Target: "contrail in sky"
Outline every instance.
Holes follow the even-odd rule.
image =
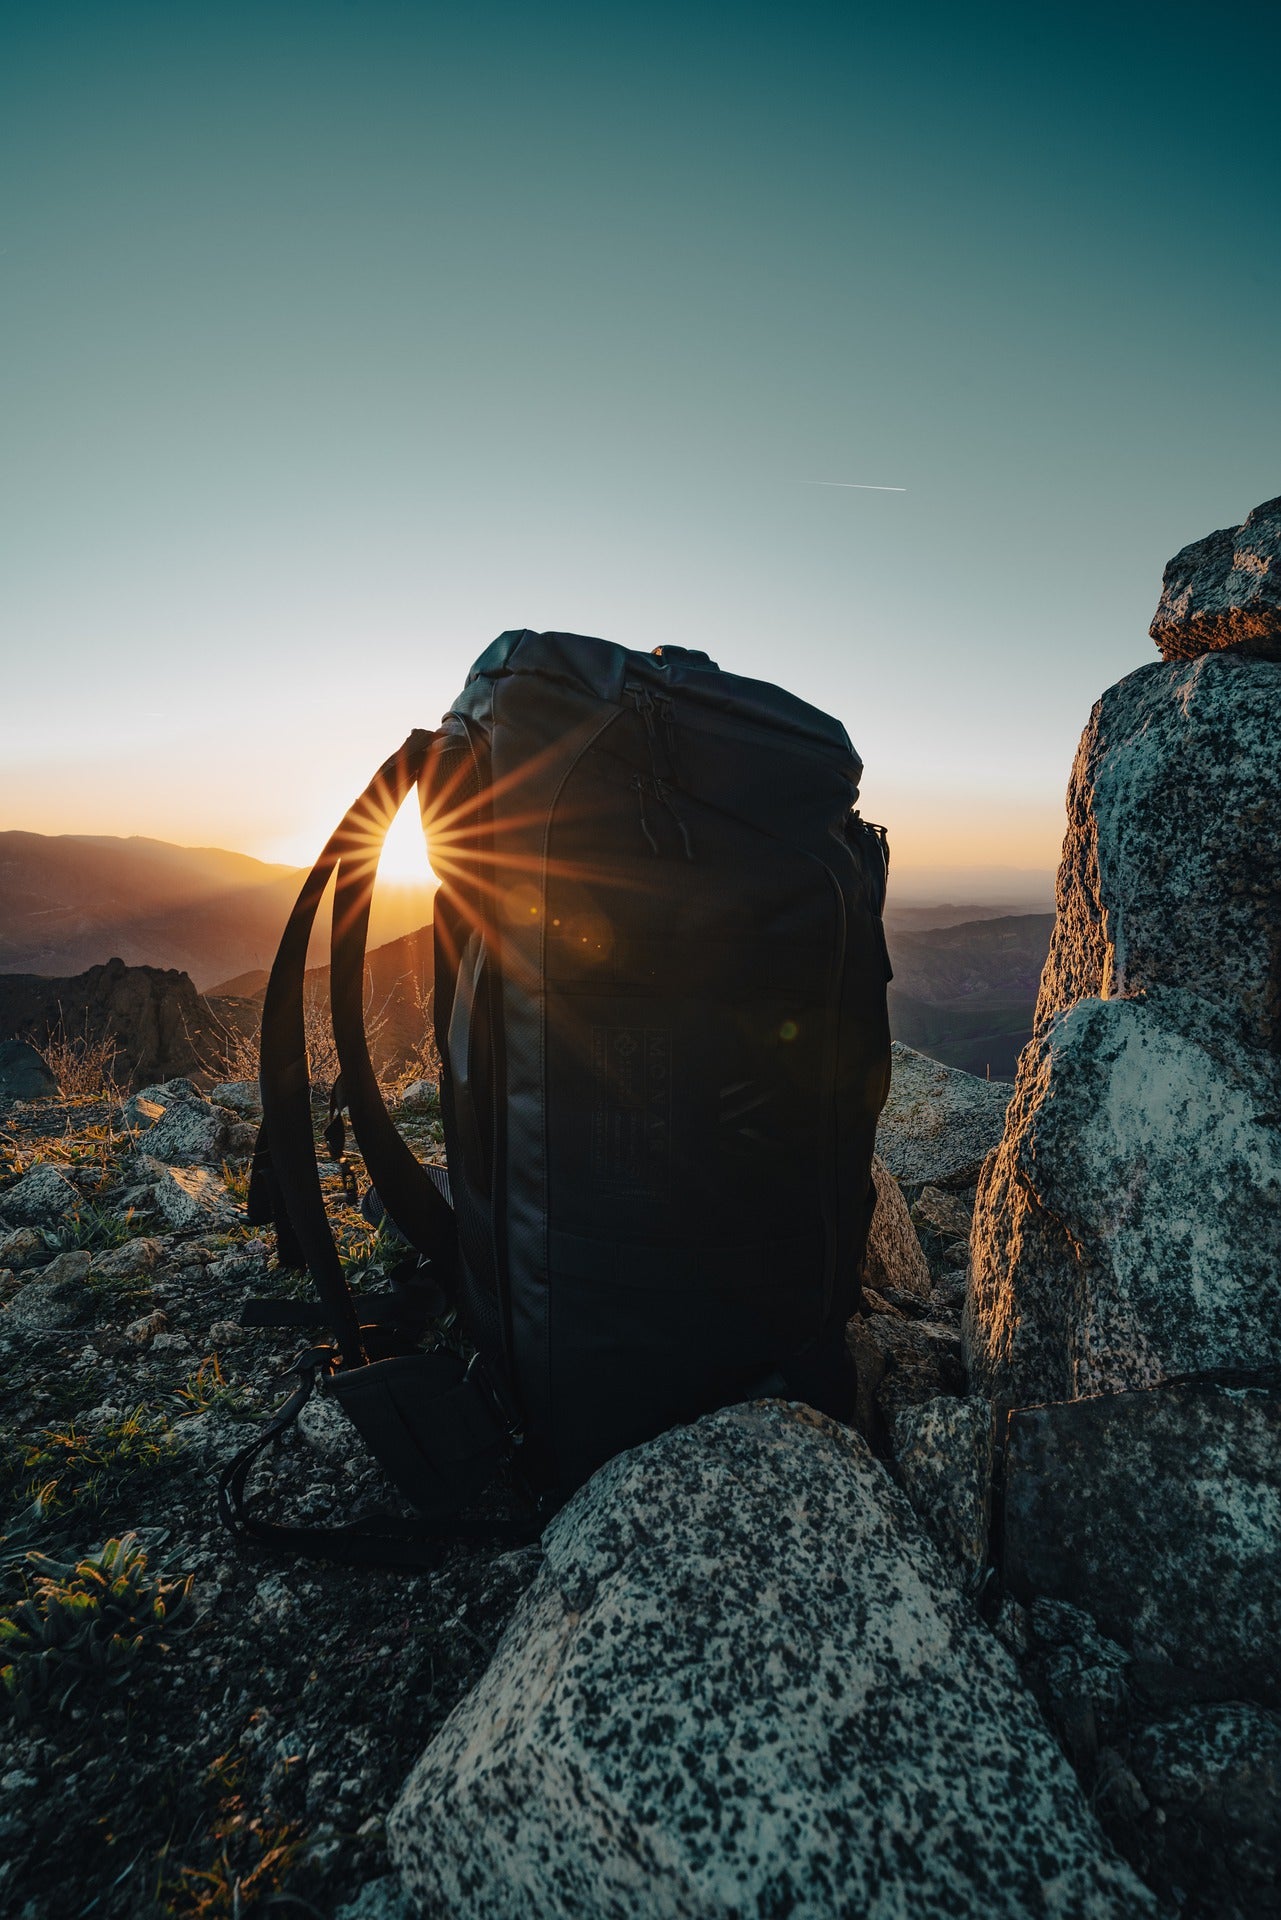
[[[834,482],[823,480],[801,482],[806,484],[855,490],[866,490],[906,492],[907,488],[900,486],[890,486],[867,483]]]

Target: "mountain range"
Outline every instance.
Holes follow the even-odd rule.
[[[181,969],[202,991],[269,965],[305,871],[220,849],[180,847],[152,838],[0,832],[0,972],[69,976],[117,955],[129,964]],[[430,917],[430,893],[426,888],[380,884],[371,919],[371,944],[388,943],[414,930]],[[313,950],[318,961],[328,944],[328,921],[322,916]]]
[[[887,939],[895,975],[888,994],[893,1037],[952,1066],[995,1078],[1012,1078],[1020,1050],[1030,1037],[1037,992],[1055,921],[1053,912],[1034,914],[1002,915],[916,930],[905,929],[887,917]]]

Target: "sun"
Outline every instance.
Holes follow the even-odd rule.
[[[378,870],[380,878],[397,885],[416,885],[435,886],[437,878],[428,860],[421,820],[417,791],[412,789],[390,827],[384,844]]]

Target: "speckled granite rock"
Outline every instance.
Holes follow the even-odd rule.
[[[880,1293],[888,1288],[923,1297],[929,1293],[931,1281],[929,1267],[897,1181],[878,1154],[872,1160],[872,1175],[877,1195],[869,1239],[865,1273],[866,1283]]]
[[[1189,664],[1155,665],[1128,676],[1099,701],[1079,748],[1068,797],[1069,823],[1058,883],[1058,918],[1038,1001],[1035,1038],[1023,1055],[1001,1147],[985,1167],[976,1203],[966,1327],[968,1360],[975,1381],[1016,1403],[1146,1385],[1173,1374],[1281,1359],[1281,837],[1274,825],[1281,816],[1281,665],[1214,653]]]
[[[384,1876],[367,1883],[353,1900],[345,1903],[334,1912],[333,1920],[422,1920],[421,1910],[408,1896],[393,1876]]]
[[[985,1399],[937,1397],[901,1411],[893,1426],[894,1459],[899,1480],[917,1514],[964,1593],[974,1598],[982,1587],[988,1556],[995,1426],[992,1407]]]
[[[1005,1476],[1004,1571],[1016,1596],[1063,1599],[1088,1611],[1104,1632],[1140,1657],[1172,1662],[1275,1705],[1281,1698],[1281,1391],[1182,1383],[1151,1390],[1019,1410],[1010,1417]]]
[[[877,1311],[854,1317],[847,1332],[847,1345],[860,1328],[881,1362],[873,1370],[873,1387],[878,1411],[891,1433],[904,1410],[940,1397],[964,1394],[966,1383],[959,1330],[948,1322],[916,1318],[897,1311]],[[862,1356],[855,1350],[856,1366],[861,1366]]]
[[[79,1204],[79,1191],[55,1166],[40,1163],[32,1168],[11,1187],[0,1194],[0,1218],[14,1226],[53,1226]]]
[[[1010,1089],[1007,1082],[990,1082],[948,1066],[897,1041],[892,1046],[891,1088],[878,1124],[877,1149],[897,1179],[902,1183],[962,1186],[972,1183],[986,1155],[1000,1141]]]
[[[913,1222],[931,1228],[942,1236],[968,1240],[972,1224],[973,1207],[966,1197],[927,1185],[917,1197],[911,1210]]]
[[[1234,655],[1210,654],[1192,662],[1156,663],[1128,675],[1098,700],[1078,747],[1067,795],[1068,822],[1057,883],[1057,919],[1034,1016],[1037,1033],[1080,998],[1139,996],[1160,985],[1191,990],[1232,1019],[1242,1043],[1277,1050],[1281,1043],[1281,973],[1276,956],[1281,927],[1281,837],[1276,831],[1281,782],[1276,743],[1281,734],[1281,665]]]
[[[1281,1105],[1275,1062],[1239,1045],[1192,995],[1182,1007],[1155,993],[1146,1000],[1084,1001],[1055,1023],[1040,1046],[1037,1072],[1021,1076],[1005,1141],[979,1188],[965,1324],[967,1360],[976,1383],[1016,1403],[1149,1386],[1177,1374],[1281,1360],[1281,1129],[1266,1117]]]
[[[147,1132],[146,1149],[151,1156],[171,1165],[192,1165],[219,1161],[228,1150],[231,1127],[236,1121],[232,1114],[197,1096],[193,1098],[172,1101]]]
[[[1149,632],[1165,659],[1192,658],[1211,649],[1239,646],[1249,653],[1281,660],[1281,496],[1255,507],[1240,527],[1218,530],[1182,548],[1166,566],[1160,601]]]
[[[1161,1877],[1200,1897],[1193,1910],[1215,1914],[1236,1913],[1253,1920],[1276,1914],[1281,1902],[1281,1715],[1250,1704],[1233,1702],[1190,1708],[1142,1729],[1131,1744],[1130,1763],[1147,1799],[1161,1810],[1160,1828],[1148,1837],[1159,1841],[1156,1861]]]
[[[164,1250],[164,1243],[158,1238],[139,1236],[103,1252],[94,1254],[92,1263],[95,1276],[106,1279],[116,1279],[149,1273],[154,1270]]]
[[[42,1235],[30,1227],[20,1227],[0,1235],[0,1267],[18,1269],[37,1264],[47,1257],[48,1250]]]
[[[140,1155],[138,1171],[148,1183],[151,1198],[170,1229],[214,1228],[230,1224],[238,1218],[235,1205],[222,1178],[207,1168],[168,1166],[147,1155]]]
[[[85,1280],[90,1270],[91,1258],[87,1251],[74,1249],[57,1256],[18,1291],[10,1301],[1,1321],[4,1330],[46,1331],[63,1328],[74,1323],[86,1304]]]
[[[258,1119],[261,1115],[261,1096],[258,1081],[219,1082],[210,1089],[209,1098],[214,1105],[228,1108],[243,1119]]]
[[[392,1856],[418,1909],[462,1920],[708,1920],[789,1915],[796,1920],[1052,1915],[1137,1917],[1156,1913],[1155,1901],[1110,1851],[1006,1653],[968,1614],[899,1492],[853,1434],[804,1410],[774,1402],[730,1408],[610,1461],[548,1528],[545,1566],[515,1616],[488,1672],[418,1763],[388,1821]]]

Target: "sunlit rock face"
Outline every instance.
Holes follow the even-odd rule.
[[[1281,496],[1254,508],[1240,527],[1219,530],[1184,547],[1166,566],[1159,605],[1149,631],[1166,660],[1194,658],[1208,650],[1235,647],[1262,657],[1281,660],[1281,500]]]
[[[1068,797],[1069,823],[1058,880],[1058,918],[1038,1002],[1034,1040],[1024,1053],[1001,1144],[985,1166],[975,1210],[965,1344],[974,1380],[988,1391],[1017,1404],[1148,1386],[1176,1374],[1281,1361],[1281,754],[1281,664],[1222,651],[1142,669],[1108,691],[1095,708],[1078,750]]]
[[[798,1920],[1062,1916],[1134,1920],[1157,1911],[1153,1898],[1111,1852],[1011,1659],[973,1615],[903,1497],[857,1435],[804,1409],[771,1401],[727,1409],[608,1462],[554,1521],[544,1537],[546,1559],[479,1686],[458,1708],[411,1775],[389,1820],[390,1849],[415,1913],[449,1913],[456,1920],[709,1920],[786,1915]]]
[[[870,1230],[864,1276],[866,1284],[882,1294],[889,1288],[923,1298],[929,1294],[931,1282],[930,1270],[898,1183],[879,1155],[873,1156],[871,1171],[877,1197]]]

